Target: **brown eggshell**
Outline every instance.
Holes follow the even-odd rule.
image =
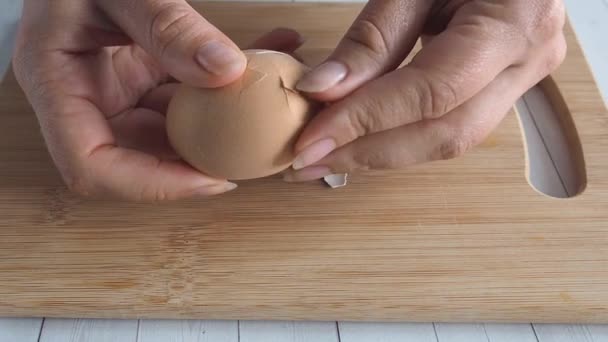
[[[248,67],[240,79],[224,87],[212,89],[195,88],[187,85],[181,85],[170,102],[167,114],[167,132],[169,140],[176,152],[188,163],[205,174],[215,177],[234,180],[252,179],[264,177],[279,173],[291,165],[295,156],[293,150],[294,143],[302,129],[318,108],[317,104],[295,91],[295,84],[309,68],[289,55],[283,53],[263,50],[244,51],[248,59]]]

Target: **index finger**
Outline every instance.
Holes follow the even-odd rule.
[[[436,119],[458,107],[487,86],[493,79],[508,67],[519,62],[524,54],[526,47],[520,34],[506,23],[488,18],[484,21],[480,21],[479,17],[467,14],[455,17],[449,27],[430,42],[414,57],[411,63],[395,71],[370,82],[341,101],[329,106],[312,120],[302,133],[296,145],[297,158],[294,167],[300,168],[315,162],[336,148],[344,145],[362,136],[398,127],[407,124],[423,120]]]
[[[207,20],[185,0],[98,0],[98,5],[122,30],[156,60],[169,74],[182,82],[201,87],[220,87],[232,82],[240,77],[246,68],[246,57],[232,40]]]

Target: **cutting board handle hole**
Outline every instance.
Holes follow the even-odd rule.
[[[571,112],[558,86],[552,77],[547,77],[526,93],[518,102],[516,107],[524,133],[526,141],[527,174],[530,185],[536,190],[548,196],[556,198],[570,198],[575,197],[583,193],[587,184],[586,168],[582,146]]]

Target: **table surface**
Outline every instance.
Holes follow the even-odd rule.
[[[542,341],[608,341],[608,325],[518,324],[506,324],[408,323],[383,323],[255,321],[107,320],[77,319],[47,319],[42,318],[0,318],[0,342],[61,341],[114,341],[118,342],[191,341],[269,342],[276,341],[319,341],[338,342],[379,341],[387,342],[396,341],[489,341]],[[579,37],[604,98],[608,99],[608,48],[604,41],[608,33],[608,0],[565,0],[571,21]],[[4,72],[10,57],[10,49],[21,6],[18,0],[0,0],[0,75]],[[324,0],[338,2],[345,0]],[[526,139],[535,139],[532,135]]]

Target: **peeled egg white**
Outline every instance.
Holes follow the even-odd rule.
[[[295,90],[295,84],[309,68],[290,55],[278,52],[263,50],[245,50],[249,65],[240,79],[224,87],[211,89],[197,88],[181,84],[168,106],[166,124],[169,141],[180,157],[195,168],[208,175],[224,179],[237,180],[261,178],[278,173],[289,167],[295,158],[293,147],[300,132],[318,108],[318,104],[306,98]]]

